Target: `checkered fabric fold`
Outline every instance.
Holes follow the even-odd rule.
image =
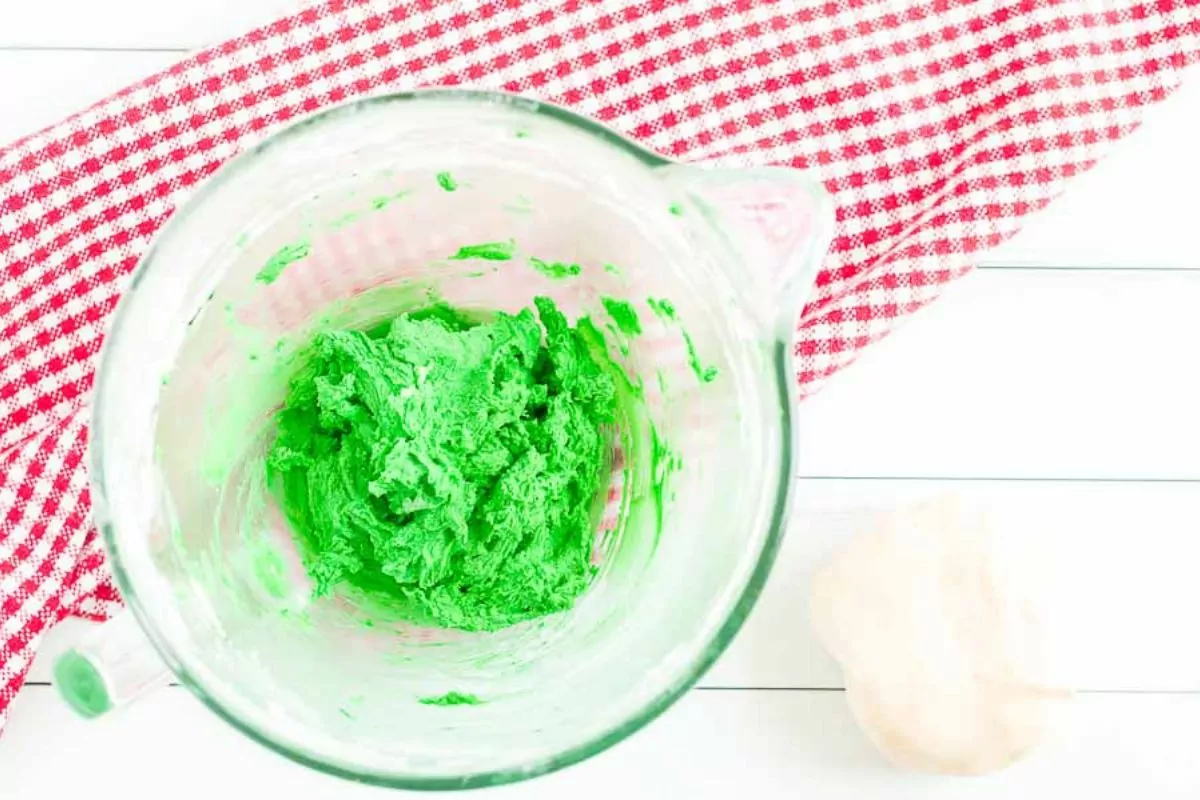
[[[670,156],[729,164],[787,164],[817,170],[839,203],[838,234],[800,323],[795,372],[804,392],[810,392],[969,267],[977,253],[1001,241],[1135,125],[1145,107],[1167,95],[1200,49],[1200,0],[1067,1],[838,0],[824,3],[735,0],[485,0],[326,2],[201,52],[52,127],[0,149],[0,724],[45,631],[67,615],[105,619],[120,606],[92,526],[83,460],[87,422],[85,406],[106,321],[151,237],[185,193],[232,155],[306,112],[364,94],[429,85],[469,84],[526,93],[574,107]]]

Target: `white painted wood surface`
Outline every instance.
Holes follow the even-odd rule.
[[[835,798],[1014,797],[1070,790],[1072,796],[1200,797],[1200,638],[1194,634],[1200,602],[1200,414],[1200,382],[1192,354],[1200,333],[1200,263],[1192,186],[1200,182],[1200,75],[1191,84],[1151,113],[1146,125],[1009,243],[985,257],[982,269],[875,347],[803,408],[798,512],[767,591],[743,633],[696,690],[647,730],[587,763],[532,783],[481,793],[481,797],[796,797]],[[1004,536],[1040,544],[1064,578],[1054,601],[1063,612],[1071,678],[1081,692],[1070,724],[1030,760],[998,776],[966,781],[904,775],[886,768],[856,729],[846,709],[837,668],[814,642],[804,617],[813,568],[870,513],[951,492],[992,511]],[[294,799],[378,797],[385,793],[315,775],[244,740],[176,686],[95,724],[77,720],[58,702],[48,669],[54,655],[85,627],[66,624],[50,636],[0,742],[0,799],[31,800],[102,790],[128,798],[207,798],[222,793],[283,795]],[[0,143],[32,131],[200,46],[295,5],[295,0],[47,0],[0,6]]]

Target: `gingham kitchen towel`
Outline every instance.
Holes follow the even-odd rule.
[[[106,618],[120,606],[90,521],[83,457],[87,423],[84,408],[105,323],[138,258],[181,196],[237,151],[306,112],[366,93],[437,84],[471,84],[522,92],[575,107],[672,156],[737,163],[785,163],[818,170],[839,203],[839,232],[799,330],[796,377],[808,392],[969,267],[975,254],[1015,232],[1023,216],[1045,204],[1113,142],[1134,128],[1143,108],[1169,93],[1200,46],[1200,0],[1039,1],[865,0],[754,2],[747,0],[489,0],[324,3],[207,50],[0,152],[0,723],[45,630],[67,615]]]

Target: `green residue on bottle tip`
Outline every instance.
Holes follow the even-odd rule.
[[[512,259],[516,250],[515,241],[509,240],[505,242],[494,242],[463,246],[453,255],[448,258],[452,260],[480,259],[498,261],[506,261]]]
[[[255,280],[269,285],[275,281],[289,265],[308,256],[311,248],[309,241],[305,240],[297,243],[283,246],[269,259],[255,276]]]
[[[455,191],[460,185],[449,172],[439,172],[436,176],[436,180],[438,184],[444,191],[451,192]]]
[[[113,706],[105,681],[91,661],[75,651],[69,651],[57,659],[54,668],[54,679],[62,695],[76,712],[86,718],[93,718],[110,710]]]
[[[485,702],[473,694],[451,691],[441,695],[418,698],[418,702],[424,705],[437,706],[480,705]]]
[[[161,386],[165,387],[168,386],[169,382],[169,377],[165,376],[163,376],[160,381],[161,385]]]
[[[682,334],[687,348],[689,365],[696,376],[702,383],[708,383],[713,381],[717,376],[718,372],[717,368],[711,366],[707,367],[703,367],[700,362],[695,345],[690,335],[684,330]]]
[[[538,258],[530,257],[528,260],[530,265],[538,272],[552,279],[563,279],[580,275],[582,271],[580,265],[572,263],[558,262],[548,262]]]
[[[528,130],[524,129],[518,129],[514,132],[514,136],[519,139],[529,138],[531,134]]]
[[[683,216],[684,212],[684,207],[679,202],[674,202],[670,204],[668,209],[669,213],[675,216]]]
[[[661,319],[668,321],[677,321],[676,311],[672,303],[668,300],[662,299],[647,298],[646,302],[648,307]]]
[[[609,297],[602,297],[601,301],[604,308],[616,324],[622,333],[631,336],[636,336],[642,334],[642,328],[637,314],[633,306],[628,302]]]

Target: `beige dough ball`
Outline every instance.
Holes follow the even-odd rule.
[[[850,540],[815,577],[811,615],[817,637],[843,668],[851,712],[873,743],[898,767],[925,772],[968,775],[1001,770],[1030,752],[1045,736],[1054,709],[1069,693],[1047,686],[1045,626],[1021,573],[1021,557],[999,550],[981,518],[964,513],[953,499],[881,516],[874,527]]]

